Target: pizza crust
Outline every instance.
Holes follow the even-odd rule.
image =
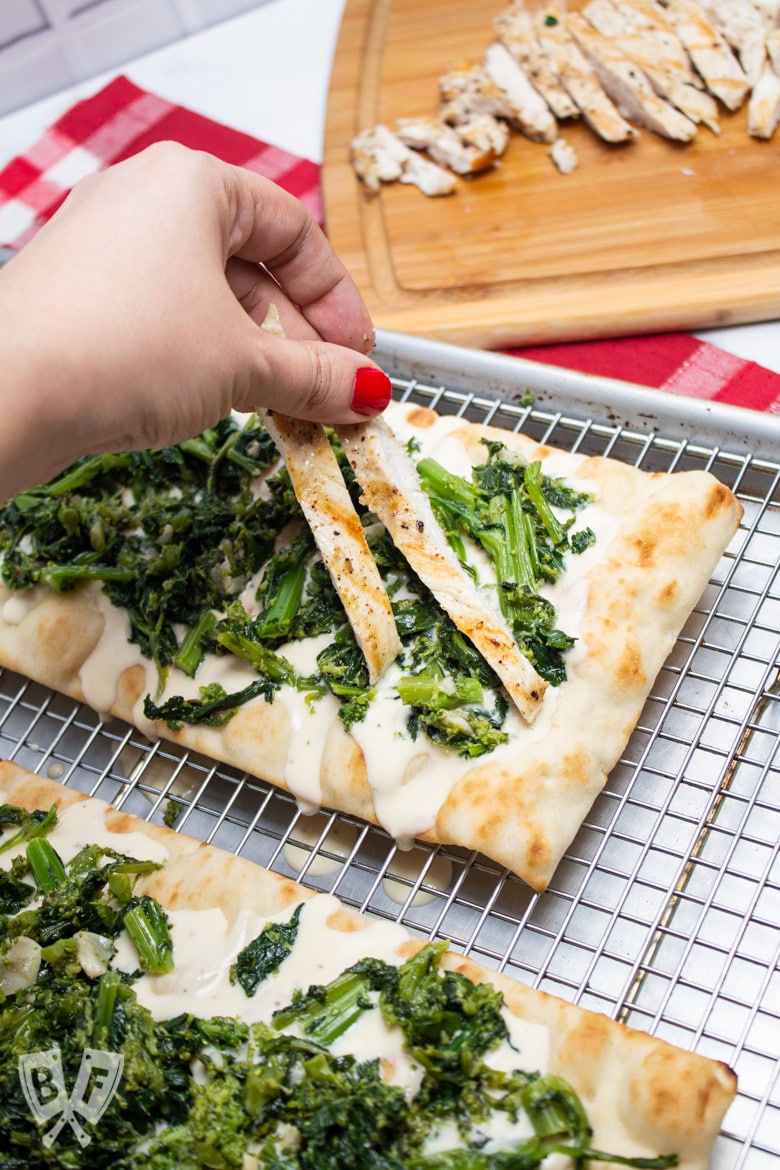
[[[635,1156],[678,1152],[680,1170],[704,1170],[727,1108],[736,1094],[736,1077],[724,1064],[690,1053],[598,1014],[528,987],[503,974],[491,971],[462,955],[448,953],[442,963],[476,982],[488,981],[502,991],[510,1011],[520,1019],[549,1029],[549,1071],[564,1076],[581,1096],[594,1130],[593,1147]],[[305,899],[323,896],[249,862],[162,826],[157,826],[95,802],[105,809],[105,825],[114,833],[141,833],[166,846],[170,857],[163,869],[139,881],[137,892],[150,893],[168,910],[220,908],[231,923],[243,909],[271,917]],[[32,774],[10,762],[0,762],[0,800],[32,810],[58,804],[60,809],[90,797]],[[369,926],[370,918],[342,905],[328,919],[330,929],[353,932]],[[425,944],[410,935],[398,950],[404,957]]]
[[[655,679],[739,523],[742,509],[730,491],[707,472],[648,473],[608,458],[565,455],[519,434],[438,416],[426,407],[394,405],[387,415],[402,439],[410,434],[459,444],[473,464],[487,457],[482,438],[497,439],[533,460],[549,461],[550,474],[565,476],[596,495],[606,537],[575,560],[590,567],[580,586],[582,608],[577,644],[567,659],[568,680],[559,688],[547,688],[542,712],[531,729],[516,726],[511,743],[472,764],[451,756],[436,765],[447,773],[439,808],[413,835],[427,841],[478,850],[520,876],[538,891],[544,889],[625,747]],[[173,732],[162,722],[150,725],[142,716],[142,696],[154,687],[143,665],[129,660],[126,648],[109,659],[111,670],[102,704],[90,693],[92,704],[135,725],[152,738],[158,735],[291,791],[288,762],[301,727],[282,699],[247,703],[224,728],[188,727]],[[94,585],[57,595],[37,591],[28,600],[0,586],[0,663],[84,702],[80,671],[101,642],[108,602],[98,602]],[[363,751],[339,722],[335,712],[318,726],[319,746],[313,758],[311,783],[323,806],[381,824]],[[412,806],[430,779],[423,773],[417,791],[409,784],[406,798]]]

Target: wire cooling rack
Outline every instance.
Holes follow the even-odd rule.
[[[421,935],[445,937],[480,962],[547,991],[727,1063],[737,1072],[740,1089],[713,1154],[712,1170],[768,1170],[780,1161],[780,860],[780,579],[780,432],[734,414],[724,421],[687,404],[707,442],[686,434],[684,412],[658,416],[659,396],[638,398],[626,387],[527,370],[527,381],[539,391],[530,403],[519,383],[505,400],[408,376],[394,379],[397,396],[478,421],[518,430],[565,450],[612,456],[648,470],[708,469],[733,490],[746,510],[741,529],[720,563],[652,689],[635,732],[545,893],[535,894],[511,873],[472,851],[423,845],[402,854],[385,832],[336,814],[301,815],[291,798],[248,776],[162,741],[151,744],[127,725],[102,721],[90,710],[8,671],[0,675],[0,755],[153,821],[177,810],[176,828],[339,897],[371,915],[400,921]],[[550,378],[563,384],[563,400],[546,391]],[[640,424],[633,427],[620,420],[633,411]]]

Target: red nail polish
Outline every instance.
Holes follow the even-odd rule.
[[[392,390],[390,379],[381,369],[373,367],[361,367],[356,371],[351,405],[354,412],[364,416],[370,416],[380,413],[388,404],[391,398]]]

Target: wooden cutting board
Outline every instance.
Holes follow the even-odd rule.
[[[492,19],[504,6],[500,0],[347,0],[331,78],[322,175],[326,226],[330,239],[357,281],[379,327],[485,348],[742,323],[780,317],[780,129],[768,144],[746,136],[746,110],[722,115],[720,137],[703,127],[690,145],[675,145],[646,131],[627,146],[605,146],[583,123],[572,123],[561,130],[579,154],[579,168],[566,177],[555,169],[544,146],[515,135],[501,165],[483,177],[460,181],[456,195],[428,199],[414,188],[394,183],[372,198],[365,195],[349,163],[350,142],[360,130],[382,121],[392,127],[398,117],[436,114],[439,76],[451,68],[478,62],[492,39]]]

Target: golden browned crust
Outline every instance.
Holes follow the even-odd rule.
[[[448,953],[442,962],[475,982],[490,982],[501,991],[511,1012],[519,1018],[550,1030],[549,1071],[565,1077],[581,1096],[594,1129],[593,1146],[634,1156],[677,1152],[681,1170],[704,1170],[727,1108],[736,1094],[736,1077],[725,1065],[683,1050],[597,1014],[524,985],[455,953]],[[113,832],[144,833],[167,847],[170,859],[162,870],[144,879],[142,888],[171,910],[221,908],[231,922],[243,908],[269,916],[316,894],[290,880],[162,826],[153,826],[129,815],[107,809],[106,824]],[[54,801],[62,808],[88,797],[27,772],[11,762],[0,763],[0,799],[28,808],[48,808]],[[343,905],[329,915],[328,924],[334,930],[351,932],[367,926],[368,918]],[[415,952],[424,942],[411,936],[398,950],[404,956]]]
[[[537,889],[545,888],[635,727],[650,688],[738,524],[742,510],[730,491],[706,472],[694,471],[669,475],[643,472],[609,458],[561,457],[579,484],[591,488],[611,523],[610,536],[599,549],[589,574],[578,652],[569,657],[567,683],[547,690],[545,736],[496,753],[462,771],[422,839],[476,849],[509,868]],[[11,601],[24,611],[7,621],[3,606],[12,596],[0,586],[0,663],[83,701],[80,671],[100,640],[105,619],[90,587],[55,596],[38,593],[25,611],[24,595]],[[148,734],[158,734],[287,789],[285,768],[293,732],[289,713],[281,700],[248,704],[223,728],[185,728],[175,733],[161,723],[150,726],[138,715],[146,682],[142,667],[123,664],[120,658],[102,709],[136,724]],[[324,737],[318,773],[323,805],[377,823],[363,752],[335,718]],[[487,458],[483,438],[498,439],[533,460],[556,453],[522,435],[455,421],[448,434],[462,443],[474,464]],[[433,411],[416,406],[395,408],[388,418],[413,425],[421,436],[432,433],[440,421]]]

